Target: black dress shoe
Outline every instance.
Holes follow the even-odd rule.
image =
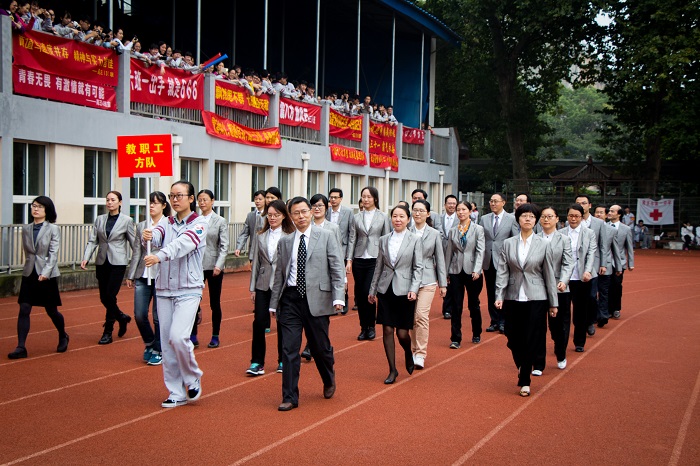
[[[362,341],[367,340],[367,333],[365,329],[362,329],[360,333],[357,338],[357,340]]]
[[[111,332],[107,333],[106,331],[102,336],[98,343],[100,345],[102,345],[111,344],[113,341]]]
[[[409,352],[405,354],[405,363],[406,369],[409,375],[410,375],[414,372],[415,366],[412,353],[410,352]]]
[[[498,326],[498,330],[500,334],[504,334],[505,333],[504,329],[504,325],[502,324]]]
[[[604,326],[608,324],[609,320],[606,318],[598,320],[597,325],[599,328],[603,328]]]
[[[390,372],[389,376],[385,379],[384,384],[393,384],[395,381],[398,375],[398,372],[396,371],[394,372]]]
[[[336,386],[334,382],[332,385],[328,386],[324,386],[323,395],[325,399],[329,399],[332,398],[336,390]]]
[[[374,340],[376,336],[376,333],[374,327],[370,327],[367,331],[367,339],[370,340]]]
[[[352,307],[352,310],[358,310],[358,309],[357,305],[356,305]]]
[[[474,336],[472,339],[472,343],[476,344],[480,343],[480,336]]]
[[[26,348],[21,347],[17,347],[14,351],[8,354],[8,358],[10,359],[14,359],[27,358],[27,353],[28,355]]]
[[[342,315],[346,315],[348,312],[348,307],[346,306],[344,307],[343,308],[340,313]]]
[[[69,340],[69,336],[68,334],[64,334],[63,336],[59,338],[59,342],[57,347],[57,351],[58,353],[62,353],[66,351],[68,347]]]
[[[305,358],[309,362],[312,358],[310,350],[307,345],[307,347],[305,347],[301,354],[301,357]]]
[[[447,312],[443,314],[443,318],[446,320],[450,320],[451,318],[451,313]]]
[[[298,403],[284,402],[278,406],[278,411],[289,411],[298,407]]]
[[[119,320],[119,324],[118,337],[121,337],[120,338],[124,336],[127,330],[127,324],[132,321],[131,316],[124,314],[123,313],[121,317]]]
[[[497,332],[498,330],[498,325],[493,324],[486,328],[486,332]]]
[[[588,326],[587,330],[587,334],[590,336],[594,336],[596,332],[595,326],[592,324]]]
[[[576,346],[575,348],[575,352],[584,352],[584,347],[582,346]]]

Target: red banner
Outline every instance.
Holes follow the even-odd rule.
[[[172,176],[173,172],[172,147],[172,141],[170,133],[162,135],[145,135],[117,136],[118,177],[132,177],[136,174],[157,174],[161,176]]]
[[[366,154],[362,150],[335,144],[331,144],[330,147],[331,160],[356,165],[367,165]]]
[[[362,141],[362,116],[349,117],[344,115],[332,109],[331,108],[329,118],[329,135],[348,140]]]
[[[317,105],[313,105],[284,98],[280,98],[279,113],[279,120],[281,124],[292,126],[298,126],[310,128],[316,130],[320,130],[321,107]]]
[[[94,84],[81,80],[63,77],[46,72],[35,71],[24,67],[13,66],[13,85],[15,93],[25,95],[101,109],[116,111],[116,93],[114,88],[100,84]]]
[[[218,79],[215,82],[215,104],[218,105],[242,110],[266,116],[269,115],[269,96],[265,94],[259,96],[251,95],[244,87]]]
[[[212,112],[202,111],[202,116],[207,133],[213,136],[233,142],[265,148],[277,149],[281,148],[281,140],[278,128],[269,128],[258,130],[246,127],[230,120],[221,117]]]
[[[393,171],[398,171],[398,159],[396,155],[396,145],[397,127],[392,125],[387,124],[377,123],[370,121],[370,145],[369,149],[370,157],[370,167],[379,168],[391,167]]]
[[[186,71],[166,67],[161,75],[161,68],[157,66],[148,66],[141,60],[132,58],[130,79],[131,85],[131,102],[144,103],[177,108],[185,108],[199,110],[203,109],[203,90],[204,78],[203,74],[193,74]]]
[[[13,65],[46,73],[50,73],[92,84],[98,84],[115,87],[118,81],[118,64],[117,55],[113,50],[36,31],[27,31],[22,34],[13,34]]]
[[[425,141],[425,131],[420,129],[403,126],[402,143],[409,144],[424,145]]]

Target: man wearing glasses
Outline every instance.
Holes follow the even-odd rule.
[[[344,261],[347,257],[347,253],[348,241],[353,219],[353,214],[351,209],[342,205],[343,195],[343,191],[338,188],[332,188],[329,192],[329,203],[331,208],[326,213],[326,219],[338,226],[340,233],[342,253]],[[347,285],[346,284],[345,301],[345,305],[341,313],[343,315],[347,314],[348,310],[347,304],[348,302]]]
[[[500,258],[500,253],[503,243],[506,239],[519,234],[519,228],[514,216],[508,213],[504,209],[506,201],[504,195],[500,193],[494,193],[489,201],[490,213],[481,217],[479,224],[484,228],[485,246],[483,266],[486,285],[490,318],[490,325],[485,331],[490,332],[498,331],[503,335],[505,319],[502,310],[495,307],[496,295],[495,288],[497,271]]]

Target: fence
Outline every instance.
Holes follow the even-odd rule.
[[[247,127],[254,129],[262,129],[268,127],[268,117],[264,115],[261,115],[246,111],[220,105],[216,105],[215,107],[217,115]]]
[[[402,158],[406,159],[423,161],[425,156],[425,146],[416,144],[403,143],[402,148]]]
[[[76,268],[83,259],[83,254],[93,226],[92,224],[83,224],[69,225],[58,225],[61,233],[61,239],[58,256],[58,266]],[[16,224],[12,225],[0,225],[0,273],[11,273],[23,268],[25,258],[22,243],[22,225]],[[228,227],[229,239],[229,248],[228,253],[232,254],[236,248],[236,239],[244,227],[244,223],[229,223]]]
[[[431,162],[438,164],[449,165],[450,143],[450,138],[436,135],[431,135]]]
[[[281,137],[284,139],[297,141],[321,145],[320,136],[320,131],[305,127],[280,124],[279,127]]]
[[[203,125],[203,122],[200,110],[169,107],[143,103],[130,102],[130,114],[154,118],[180,122],[198,125]]]
[[[334,136],[329,136],[329,140],[330,144],[336,144],[359,149],[362,149],[362,141],[357,141],[346,139],[341,138]]]

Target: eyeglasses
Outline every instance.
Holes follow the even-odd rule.
[[[270,214],[268,213],[267,217],[271,219],[275,219],[283,217],[283,215],[281,214]]]
[[[506,201],[495,199],[491,199],[490,201],[489,199],[489,204],[495,204],[503,202],[505,202]]]
[[[567,217],[571,219],[583,218],[582,217],[582,215],[578,214],[569,214]]]
[[[31,204],[31,208],[36,210],[43,209],[46,207],[40,204]]]
[[[528,219],[532,220],[536,219],[535,215],[531,214],[521,214],[520,217],[522,219]]]
[[[303,209],[305,210],[294,211],[296,212],[291,212],[291,215],[295,217],[300,217],[305,216],[312,210],[308,209]]]
[[[320,210],[326,207],[325,206],[324,204],[315,204],[317,205],[313,205],[312,208],[314,210]]]
[[[329,199],[334,200],[341,199],[341,197],[339,196],[330,196]]]
[[[168,196],[171,201],[176,200],[180,201],[181,200],[184,198],[189,197],[189,195],[187,194],[182,193],[179,193],[175,194],[169,194]]]
[[[542,214],[541,219],[550,220],[555,218],[557,216],[553,215],[543,215]]]
[[[413,209],[412,212],[416,214],[427,213],[427,210],[425,209]]]

